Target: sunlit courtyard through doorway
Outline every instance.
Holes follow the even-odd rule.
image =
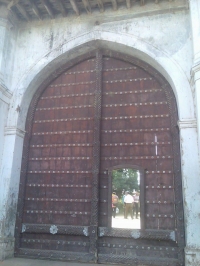
[[[132,228],[136,229],[140,229],[140,218],[136,219],[131,219],[131,217],[130,217],[126,219],[123,216],[119,215],[121,216],[116,216],[114,219],[112,216],[112,227],[115,228],[121,228],[134,229]]]

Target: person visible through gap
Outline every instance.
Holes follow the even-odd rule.
[[[129,212],[131,217],[133,220],[133,201],[134,201],[132,196],[131,195],[129,191],[127,191],[126,190],[124,199],[125,209],[125,219],[129,218],[128,217]]]
[[[116,210],[118,206],[118,203],[119,199],[117,195],[116,196],[116,192],[113,192],[112,195],[112,215],[115,219],[116,215]]]
[[[140,218],[138,216],[139,209],[141,207],[139,206],[140,200],[140,196],[139,192],[133,192],[133,201],[134,199],[133,206],[133,215],[134,217],[136,213],[136,219]]]

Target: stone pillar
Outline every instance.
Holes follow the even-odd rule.
[[[11,77],[13,60],[12,56],[13,52],[11,48],[7,46],[12,46],[13,34],[11,31],[12,25],[9,12],[5,7],[0,5],[0,168],[1,170],[1,165],[4,143],[3,145],[4,139],[4,128],[6,124],[7,114],[9,106],[10,98],[11,100],[12,95],[11,91],[8,88],[10,84],[11,80]]]
[[[10,20],[13,20],[5,6],[0,5],[0,260],[2,260],[13,255],[14,239],[14,230],[16,206],[16,199],[17,195],[19,178],[16,176],[15,171],[18,166],[18,162],[22,159],[13,152],[17,147],[22,145],[22,135],[18,129],[6,129],[8,110],[10,105],[10,101],[12,97],[12,93],[9,88],[12,80],[12,74],[14,54],[14,49],[16,33]],[[18,150],[21,151],[21,146]]]
[[[190,5],[190,14],[191,26],[192,34],[193,54],[193,66],[191,70],[191,81],[194,91],[195,100],[196,104],[196,110],[197,124],[198,136],[199,152],[200,150],[200,0],[191,0],[189,1]]]
[[[4,222],[5,221],[1,218],[6,214],[3,214],[3,209],[5,210],[6,203],[6,199],[3,199],[3,194],[4,188],[3,183],[3,178],[1,170],[3,166],[2,167],[3,154],[5,145],[4,140],[5,142],[4,133],[6,122],[8,112],[9,102],[12,95],[1,83],[0,85],[0,260],[2,260],[5,256],[5,254],[9,248],[10,244],[10,241],[13,242],[13,238],[12,240],[4,237],[3,231],[5,227]]]
[[[14,232],[16,216],[17,205],[19,185],[20,174],[23,140],[25,132],[17,128],[13,127],[5,127],[5,135],[3,155],[2,165],[0,173],[1,178],[0,181],[0,260],[4,260],[5,258],[12,257],[14,253]]]
[[[196,266],[200,265],[200,241],[199,243],[200,235],[200,210],[199,206],[200,198],[200,191],[199,164],[198,149],[197,126],[195,120],[185,120],[183,121],[179,121],[178,123],[180,131],[180,147],[181,151],[182,177],[183,195],[184,211],[185,233],[186,244],[185,251],[185,266]]]
[[[186,242],[185,255],[186,265],[189,266],[189,265],[194,266],[200,265],[200,225],[200,186],[200,173],[192,174],[185,181],[188,189],[187,190],[188,192],[185,199],[186,200],[185,204],[186,214],[188,220],[186,224]],[[190,10],[190,15],[192,35],[193,53],[193,66],[191,70],[191,85],[194,92],[195,104],[195,109],[197,121],[198,149],[198,162],[193,154],[193,160],[191,160],[190,169],[192,173],[195,166],[194,163],[199,167],[200,155],[200,0],[189,0]],[[192,146],[196,150],[194,142],[190,137],[187,146]]]
[[[13,58],[12,57],[14,52],[13,45],[13,37],[17,33],[14,33],[15,29],[13,25],[15,24],[14,19],[15,21],[15,17],[10,14],[9,10],[7,10],[5,6],[0,6],[0,37],[1,35],[0,42],[0,85],[1,87],[8,88],[10,84],[10,71],[12,71],[13,62]]]

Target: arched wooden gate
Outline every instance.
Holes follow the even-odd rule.
[[[184,265],[183,249],[184,245],[184,231],[180,163],[179,139],[177,124],[177,109],[174,95],[167,81],[149,65],[135,58],[108,51],[96,51],[68,63],[43,83],[36,93],[31,103],[27,118],[23,155],[16,229],[16,245],[15,252],[16,256],[20,256],[105,263],[121,263],[135,265]],[[110,224],[110,172],[118,165],[137,165],[143,175],[141,204],[143,208],[141,229],[122,229],[112,228]]]

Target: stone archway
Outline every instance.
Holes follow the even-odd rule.
[[[82,39],[75,39],[74,44],[75,49],[71,49],[73,46],[73,41],[70,41],[62,51],[66,55],[54,53],[54,57],[50,54],[42,59],[31,69],[31,73],[27,73],[23,78],[18,85],[12,101],[5,133],[4,158],[1,165],[6,166],[6,171],[1,172],[2,182],[9,176],[11,186],[5,188],[4,195],[4,201],[8,202],[8,208],[15,212],[15,206],[18,193],[18,188],[20,169],[20,165],[25,121],[29,104],[36,88],[42,83],[45,77],[46,73],[52,69],[56,69],[59,65],[63,65],[63,61],[69,59],[71,53],[75,58],[80,52],[82,54],[96,45],[100,47],[109,47],[113,49],[113,43],[108,41],[107,32],[98,32],[94,33],[88,33],[87,39],[83,38],[83,50],[78,48]],[[174,61],[173,63],[161,50],[159,55],[152,47],[145,47],[140,40],[136,40],[133,46],[127,46],[127,43],[122,43],[127,39],[116,34],[116,40],[115,47],[119,50],[125,52],[129,57],[134,50],[134,54],[152,64],[156,68],[160,70],[170,83],[175,93],[178,103],[179,121],[182,152],[182,171],[183,175],[184,201],[194,192],[187,185],[188,179],[192,176],[198,176],[197,162],[193,159],[198,157],[198,151],[193,148],[197,143],[196,124],[193,112],[193,104],[189,83]],[[193,238],[190,234],[192,224],[189,219],[195,219],[195,214],[190,213],[190,217],[186,214],[190,211],[185,205],[186,219],[186,232],[189,245],[193,244]],[[8,214],[2,215],[13,225],[3,231],[10,236],[12,236],[15,221],[14,216],[10,216],[10,211],[5,210]],[[12,191],[13,195],[12,203],[8,200],[10,191]],[[8,162],[6,154],[13,154],[13,156]],[[21,111],[20,113],[15,112],[19,104]],[[190,145],[187,144],[188,135],[190,138]],[[191,170],[191,162],[194,166]],[[134,39],[131,37],[130,43]]]

